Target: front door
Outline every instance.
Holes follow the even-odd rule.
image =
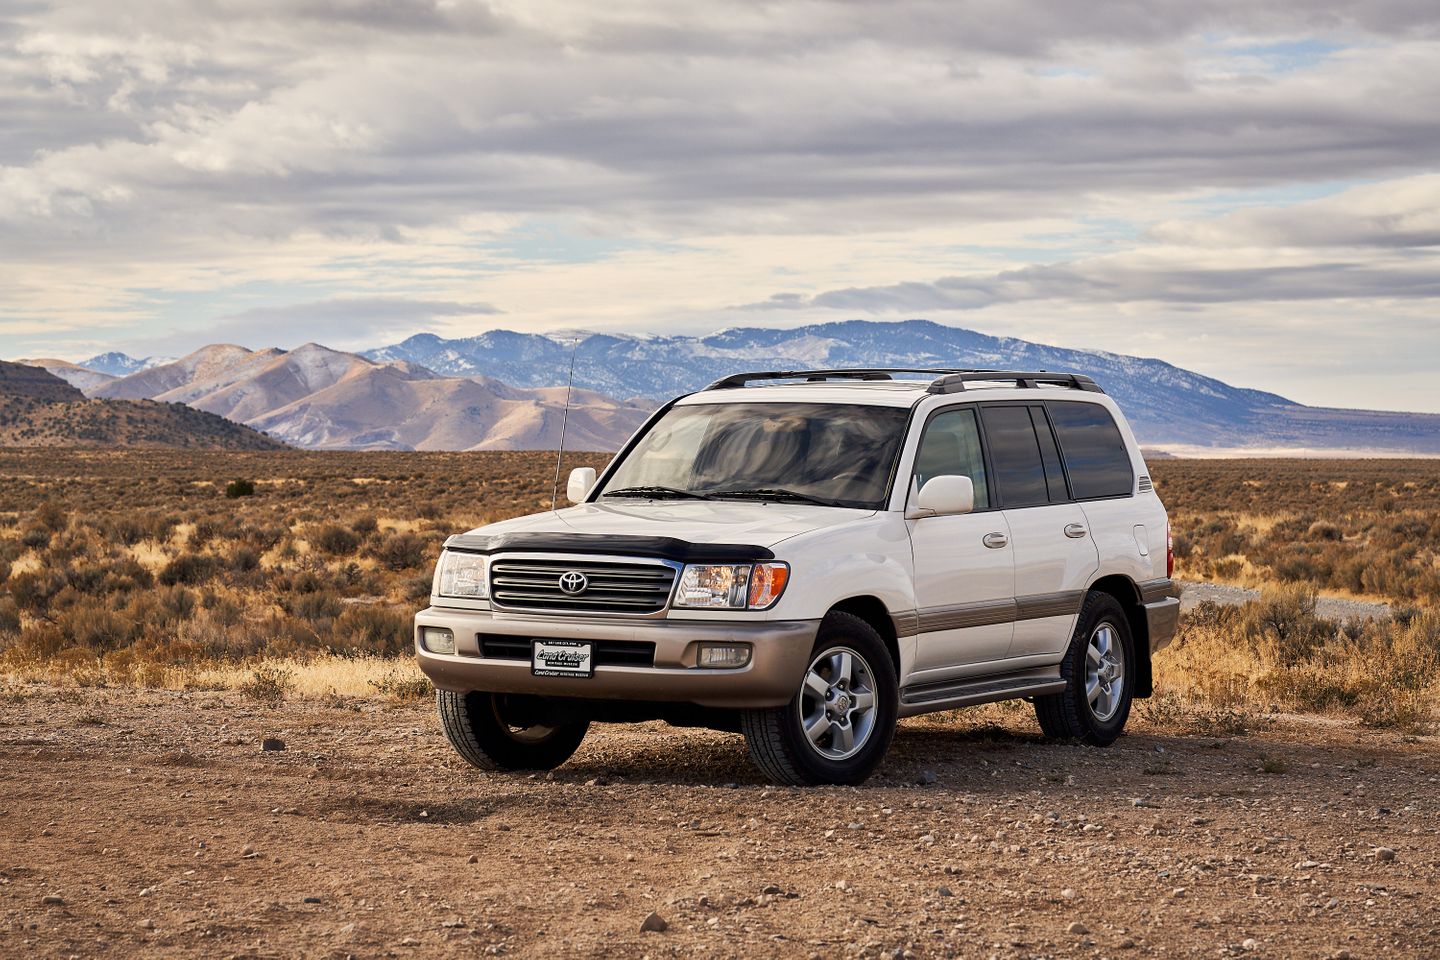
[[[1014,554],[1005,514],[993,504],[974,406],[951,407],[934,413],[925,427],[910,484],[910,502],[929,479],[941,475],[970,476],[975,488],[975,509],[971,514],[909,519],[914,564],[919,633],[913,671],[908,684],[987,672],[973,666],[1004,659],[1012,643],[1014,611]]]

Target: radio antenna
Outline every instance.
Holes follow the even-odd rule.
[[[570,362],[565,404],[562,416],[562,428],[552,488],[552,513],[557,509],[558,499],[558,487],[562,466],[566,432],[568,424],[568,412],[570,404],[576,358],[580,338],[576,337],[572,342],[572,354]]]

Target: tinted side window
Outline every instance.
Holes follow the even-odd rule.
[[[1050,502],[1055,503],[1066,502],[1070,499],[1053,432],[1042,407],[1031,407],[1030,411],[1039,442],[1045,471]]]
[[[1118,428],[1108,410],[1097,404],[1079,402],[1051,401],[1047,405],[1060,445],[1074,495],[1078,499],[1087,499],[1131,495],[1134,478],[1130,457]]]
[[[990,503],[988,483],[974,410],[969,408],[941,412],[933,418],[927,427],[916,458],[914,474],[918,490],[932,477],[940,475],[960,475],[970,477],[974,485],[975,510],[989,509]]]
[[[982,407],[985,432],[1000,498],[1000,505],[1008,509],[1043,504],[1049,501],[1047,483],[1039,445],[1029,410],[1026,406]]]

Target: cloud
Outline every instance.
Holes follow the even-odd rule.
[[[1155,225],[1130,249],[1116,253],[986,273],[944,276],[933,280],[834,289],[808,295],[785,291],[738,308],[750,312],[824,310],[906,315],[977,310],[999,304],[1043,300],[1115,304],[1140,302],[1202,304],[1370,299],[1440,299],[1440,194],[1440,175],[1425,175],[1351,188],[1331,196],[1283,206],[1241,211],[1217,217],[1167,220]]]
[[[340,298],[282,305],[257,307],[220,317],[198,332],[175,331],[167,335],[143,339],[136,348],[143,353],[184,352],[209,342],[232,342],[253,348],[276,346],[288,348],[313,340],[344,349],[373,345],[375,339],[427,328],[440,319],[498,315],[503,312],[488,303],[464,303],[398,298]]]
[[[466,326],[445,304],[502,306],[517,326],[708,330],[739,315],[791,322],[840,313],[924,313],[995,320],[1007,305],[1044,303],[1056,313],[1112,304],[1209,305],[1206,322],[1217,335],[1254,325],[1256,305],[1375,301],[1422,305],[1434,298],[1440,85],[1440,7],[1433,3],[1278,0],[956,3],[951,0],[813,0],[587,3],[576,0],[129,0],[118,18],[112,0],[17,1],[0,10],[0,350],[60,353],[62,336],[79,345],[255,337],[356,343],[367,336]],[[506,243],[538,223],[608,240],[593,263],[546,255],[545,242]],[[283,289],[299,305],[240,312],[255,289]],[[1310,203],[1285,195],[1320,184],[1362,184]],[[1119,349],[1143,323],[1112,321]]]

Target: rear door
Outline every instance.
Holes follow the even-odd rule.
[[[913,551],[919,631],[913,672],[906,682],[923,682],[979,672],[971,665],[1003,660],[1010,649],[1013,627],[1014,556],[1004,513],[994,503],[981,444],[977,413],[973,404],[935,410],[926,423],[909,482],[911,503],[924,484],[937,475],[969,475],[975,487],[975,510],[968,514],[907,520]]]
[[[1071,635],[1087,587],[1098,568],[1098,554],[1083,510],[1071,497],[1049,419],[1042,402],[1000,402],[981,405],[981,418],[993,476],[993,486],[1008,525],[1014,555],[1016,620],[1008,653],[1010,658],[1036,657],[1051,661],[1063,653]]]
[[[1123,573],[1139,584],[1154,578],[1156,566],[1164,574],[1163,546],[1152,558],[1150,546],[1164,544],[1164,517],[1157,511],[1138,510],[1135,496],[1136,476],[1131,454],[1112,414],[1100,403],[1068,400],[1048,400],[1045,405],[1056,435],[1073,496],[1082,505],[1106,573]]]

